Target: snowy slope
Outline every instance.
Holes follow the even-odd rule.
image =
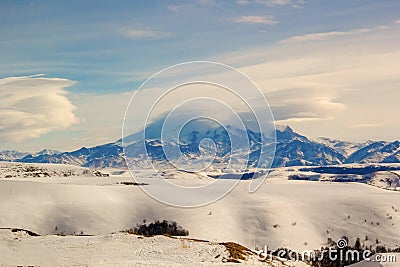
[[[120,234],[96,236],[68,236],[64,237],[56,236],[48,236],[32,237],[27,235],[22,232],[16,233],[12,233],[7,230],[0,230],[0,235],[1,239],[0,246],[1,263],[9,265],[40,266],[153,266],[197,266],[201,264],[204,266],[222,266],[222,258],[228,258],[227,252],[224,246],[215,244],[177,240],[161,236],[149,238],[140,238],[137,236],[126,234]]]
[[[379,239],[379,245],[394,248],[400,245],[400,193],[358,183],[329,183],[330,173],[317,173],[298,167],[288,167],[273,170],[270,176],[259,190],[252,194],[248,193],[249,181],[240,181],[236,188],[222,199],[212,204],[198,208],[184,209],[165,205],[149,197],[137,186],[122,184],[132,180],[125,170],[109,169],[110,177],[81,176],[53,177],[24,177],[0,178],[0,227],[27,229],[45,236],[37,237],[27,237],[20,233],[0,232],[0,254],[5,256],[0,259],[1,264],[15,265],[19,264],[48,266],[64,264],[118,266],[140,265],[145,266],[181,266],[218,266],[223,264],[221,257],[215,258],[217,254],[223,255],[223,249],[214,243],[225,241],[237,242],[253,249],[266,246],[270,249],[285,247],[298,250],[307,249],[317,249],[325,245],[328,238],[337,240],[345,234],[353,244],[357,236],[363,240],[368,236],[367,246],[376,246],[375,240]],[[150,221],[167,219],[175,221],[190,232],[190,237],[212,241],[214,244],[191,243],[159,237],[147,239],[140,239],[134,236],[117,233],[141,223],[143,219]],[[213,181],[205,174],[200,178],[184,172],[174,173],[170,170],[164,174],[181,186],[201,186]],[[149,178],[150,173],[138,170],[135,174],[137,180],[153,187],[163,188],[158,179]],[[45,167],[59,171],[71,170],[76,171],[84,169],[75,166],[28,164],[39,169]],[[325,182],[289,180],[287,176],[292,175],[316,175]],[[53,234],[76,234],[80,233],[97,236],[74,236],[60,237]],[[381,172],[376,175],[377,180],[387,177],[387,173]],[[8,168],[14,170],[18,163],[6,163]],[[250,261],[242,264],[254,264]],[[393,176],[399,172],[393,171]]]
[[[391,247],[399,245],[400,233],[399,193],[361,184],[297,181],[290,181],[283,174],[275,173],[255,194],[248,194],[249,181],[241,181],[233,191],[221,200],[211,205],[193,209],[181,209],[164,205],[147,196],[139,187],[122,185],[118,181],[129,181],[129,177],[119,176],[90,179],[85,185],[86,177],[61,179],[35,178],[34,182],[23,180],[0,180],[0,226],[24,228],[43,234],[67,233],[107,234],[130,228],[145,219],[152,221],[158,219],[174,220],[190,231],[192,237],[211,240],[239,242],[251,248],[267,245],[272,248],[284,246],[296,249],[309,248],[319,248],[330,237],[335,240],[346,234],[351,238],[369,236],[371,240],[379,239],[384,244]],[[179,184],[186,186],[199,186],[210,182],[206,179],[178,179]],[[148,186],[159,187],[158,179],[137,178]]]
[[[70,176],[97,177],[108,176],[108,174],[103,173],[97,170],[70,165],[54,164],[30,164],[10,162],[0,162],[0,178],[14,179],[17,178],[25,178],[48,177],[72,177]]]
[[[94,236],[44,236],[32,237],[22,231],[14,232],[5,229],[0,231],[0,264],[6,265],[31,266],[141,266],[145,267],[152,266],[176,266],[180,267],[201,266],[245,266],[304,267],[309,266],[301,261],[290,261],[282,262],[275,258],[266,262],[260,261],[258,256],[250,251],[245,255],[246,259],[233,263],[228,260],[233,258],[224,245],[213,242],[192,240],[187,238],[173,238],[164,236],[144,237],[122,233]]]

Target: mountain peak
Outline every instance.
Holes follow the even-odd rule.
[[[288,125],[275,125],[276,130],[282,132],[289,132],[293,133],[294,132],[292,128]]]

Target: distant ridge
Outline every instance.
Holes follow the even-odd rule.
[[[351,163],[400,163],[400,142],[370,141],[363,143],[357,143],[331,139],[324,137],[313,140],[295,132],[290,126],[277,126],[276,133],[277,138],[275,158],[271,167],[294,166],[321,166]],[[62,152],[51,150],[43,150],[35,154],[6,150],[0,152],[0,160],[5,161],[36,163],[50,163],[71,164],[86,167],[98,168],[113,167],[122,167],[126,164],[124,159],[122,143],[119,139],[115,142],[89,148],[83,147],[78,150],[70,152]],[[230,149],[230,142],[219,128],[205,129],[203,124],[201,131],[186,131],[183,137],[185,143],[181,148],[184,154],[199,153],[199,140],[206,138],[213,139],[221,149],[217,157],[223,157]],[[260,147],[260,135],[247,129],[247,135],[250,142],[250,149],[249,153],[250,165],[255,163]],[[155,135],[153,139],[147,140],[146,145],[147,150],[152,157],[163,160],[165,156],[162,150],[163,143]],[[129,142],[131,157],[143,158],[141,150],[134,150],[138,142],[137,138],[141,134],[136,134],[126,137]],[[235,139],[244,134],[243,130],[234,129],[237,133]]]

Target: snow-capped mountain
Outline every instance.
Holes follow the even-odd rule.
[[[0,160],[39,163],[57,163],[70,164],[93,168],[118,167],[125,166],[124,152],[123,145],[127,156],[139,162],[145,157],[146,153],[154,160],[162,161],[167,158],[165,151],[169,153],[169,159],[178,157],[182,154],[190,158],[204,156],[215,157],[217,162],[226,162],[231,152],[237,161],[232,163],[237,163],[248,158],[247,166],[255,166],[259,157],[262,145],[267,145],[261,143],[261,134],[248,130],[244,131],[227,125],[226,129],[218,125],[208,124],[201,121],[182,130],[177,138],[161,138],[159,132],[161,124],[157,123],[149,125],[145,133],[141,132],[128,136],[116,142],[89,148],[84,147],[78,150],[70,152],[61,152],[44,150],[38,153],[32,154],[14,151],[0,151]],[[346,163],[400,163],[400,142],[370,141],[363,143],[357,143],[330,139],[325,137],[312,140],[295,132],[288,126],[278,126],[276,130],[276,144],[269,143],[267,149],[271,149],[275,146],[275,156],[272,167],[287,166],[315,166],[334,165]],[[145,134],[146,138],[145,146],[140,140]]]
[[[90,148],[83,147],[78,150],[70,152],[62,152],[54,154],[28,155],[24,157],[15,161],[23,162],[32,163],[52,163],[65,164],[78,165],[84,167],[100,168],[107,167],[113,167],[122,166],[126,163],[123,158],[123,149],[119,146],[113,143],[107,144]]]
[[[26,153],[14,150],[2,150],[4,151],[0,151],[0,161],[12,161],[17,160],[24,157],[30,153]]]
[[[372,141],[368,141],[363,143],[354,142],[338,140],[337,139],[333,139],[326,137],[320,137],[315,140],[316,142],[324,144],[334,149],[338,152],[340,153],[347,158],[348,157],[355,152],[364,147],[373,143]]]
[[[285,166],[324,165],[331,165],[340,164],[345,161],[346,157],[338,151],[333,148],[321,143],[313,141],[304,136],[294,132],[288,125],[286,128],[281,129],[277,128],[277,142],[275,158],[273,165],[274,167]]]
[[[14,161],[25,157],[31,155],[29,156],[35,157],[43,155],[52,155],[61,153],[60,151],[47,149],[44,149],[36,153],[31,154],[26,152],[22,152],[14,150],[8,150],[0,151],[0,161]]]
[[[399,162],[400,158],[400,141],[389,142],[381,141],[377,141],[379,142],[374,142],[362,148],[350,155],[346,161],[346,163],[374,163],[378,162],[387,163],[395,163]]]
[[[316,141],[324,144],[332,148],[342,154],[346,158],[344,163],[400,163],[400,142],[398,141],[391,142],[383,141],[369,141],[362,143],[353,142],[330,139],[325,137],[320,137]]]

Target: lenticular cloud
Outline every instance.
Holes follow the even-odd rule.
[[[33,76],[11,77],[0,79],[0,142],[15,142],[38,137],[53,130],[66,128],[73,124],[78,122],[78,119],[73,112],[75,107],[67,97],[67,93],[64,88],[72,85],[76,82],[66,79],[40,77],[42,76]]]

